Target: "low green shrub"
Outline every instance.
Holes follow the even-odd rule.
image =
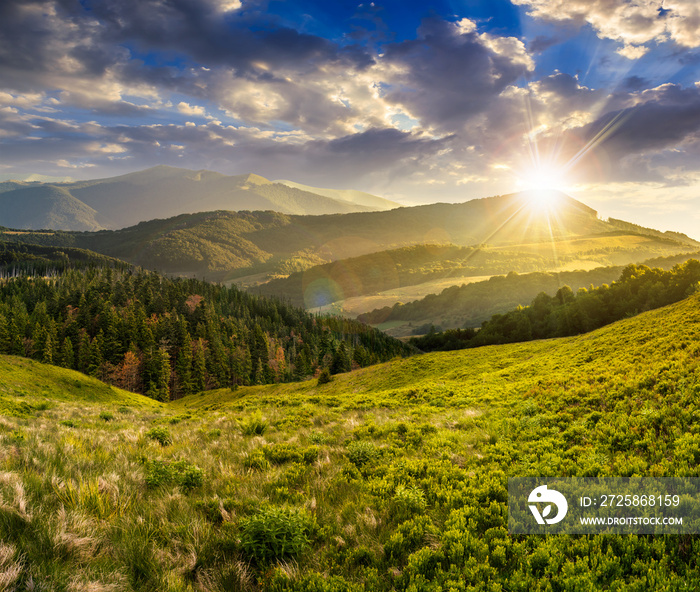
[[[395,492],[391,500],[389,507],[390,516],[398,521],[406,520],[417,514],[423,513],[427,506],[424,492],[419,488],[412,484],[406,485],[401,484],[396,487]]]
[[[174,484],[180,486],[185,492],[203,485],[204,477],[202,470],[185,460],[175,461],[150,460],[146,462],[146,472],[145,481],[147,486],[152,489]]]
[[[347,447],[347,457],[356,467],[360,468],[375,460],[379,455],[379,450],[372,442],[364,441],[352,441]]]
[[[265,456],[262,449],[259,448],[252,451],[245,456],[243,460],[243,466],[248,469],[255,471],[265,471],[269,469],[271,465]]]
[[[324,368],[319,375],[317,384],[322,385],[330,383],[333,379],[329,369],[325,368]]]
[[[315,526],[315,520],[305,512],[277,507],[263,507],[254,515],[241,521],[241,549],[247,558],[259,564],[265,564],[275,560],[292,559],[296,558],[309,548],[310,542],[309,537]]]
[[[157,426],[152,428],[145,433],[146,437],[152,440],[156,441],[162,446],[166,446],[172,444],[172,437],[167,429],[167,428]]]
[[[261,416],[256,416],[239,423],[242,434],[246,436],[262,436],[268,430],[268,421],[263,420]]]

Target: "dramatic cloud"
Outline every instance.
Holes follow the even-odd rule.
[[[624,44],[619,53],[630,59],[640,58],[647,50],[645,44],[670,40],[687,47],[700,47],[700,4],[695,0],[667,0],[663,2],[656,0],[636,0],[632,2],[628,0],[512,0],[513,3],[528,7],[530,16],[553,21],[572,21],[580,24],[589,23],[603,37],[620,41]]]
[[[533,63],[521,41],[514,38],[495,37],[478,33],[474,23],[466,19],[453,23],[437,19],[426,19],[418,31],[418,38],[389,46],[382,60],[393,67],[386,74],[388,89],[385,97],[388,102],[401,105],[420,120],[441,130],[452,130],[463,125],[472,117],[484,111],[495,97],[533,68]]]

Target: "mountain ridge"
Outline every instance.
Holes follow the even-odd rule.
[[[203,169],[193,170],[160,165],[156,167],[113,177],[79,181],[43,183],[19,181],[0,182],[0,226],[34,230],[43,229],[86,231],[125,228],[146,220],[209,211],[273,210],[296,215],[344,213],[392,208],[399,205],[368,194],[353,194],[353,199],[336,199],[325,190],[306,186],[299,188],[272,181],[254,173],[227,175]],[[26,194],[16,193],[32,188],[33,201],[26,202]],[[65,212],[75,211],[73,218]]]
[[[586,249],[604,249],[608,247],[606,236],[623,232],[618,227],[599,218],[596,211],[564,195],[555,215],[536,207],[522,194],[509,194],[454,204],[435,204],[397,208],[388,211],[317,215],[293,215],[270,211],[216,211],[154,219],[119,230],[92,232],[58,232],[0,231],[0,238],[10,241],[83,248],[139,265],[177,275],[195,275],[218,281],[228,281],[236,277],[264,272],[285,275],[319,264],[388,250],[422,244],[469,246],[477,248],[518,249],[538,255],[549,249],[548,258],[564,256],[552,252],[553,245],[579,252]],[[700,244],[689,239],[679,243],[678,236],[654,238],[664,248],[642,258],[679,253],[691,245],[696,251]],[[626,232],[637,242],[646,240],[637,233]]]

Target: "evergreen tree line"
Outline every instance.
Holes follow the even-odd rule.
[[[334,374],[412,353],[413,348],[356,321],[330,317],[318,317],[279,301],[253,296],[239,290],[192,279],[172,279],[135,269],[91,266],[82,270],[68,269],[50,278],[27,275],[0,280],[0,353],[24,356],[86,373],[116,386],[161,400],[168,400],[207,389],[300,380],[310,377],[327,368]]]
[[[17,242],[0,241],[0,279],[10,278],[28,275],[33,276],[53,276],[64,272],[69,269],[85,269],[106,266],[124,270],[133,267],[129,264],[85,249],[70,247],[56,247]]]
[[[569,286],[561,287],[553,297],[541,292],[528,307],[519,307],[507,313],[494,315],[477,330],[469,328],[438,332],[432,329],[425,336],[410,339],[410,343],[423,351],[450,350],[494,344],[499,344],[574,335],[586,332],[635,314],[677,302],[695,292],[700,282],[700,261],[693,259],[678,265],[667,271],[642,265],[628,265],[622,271],[619,280],[610,285],[604,284],[597,288],[580,288],[575,295]]]

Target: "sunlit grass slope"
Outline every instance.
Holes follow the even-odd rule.
[[[50,368],[59,386],[39,380],[46,367],[14,358],[1,358],[2,389],[16,381],[18,392],[1,391],[4,397],[30,404],[20,415],[0,417],[0,577],[7,590],[286,591],[329,592],[382,591],[677,590],[700,580],[700,540],[693,536],[510,536],[507,530],[507,477],[530,475],[698,475],[700,471],[700,298],[696,296],[672,306],[645,313],[578,337],[417,356],[334,377],[330,384],[304,383],[221,390],[189,397],[160,408],[144,408],[117,397],[106,404],[89,386],[71,387],[79,375]]]
[[[145,409],[162,407],[162,404],[143,396],[110,386],[98,380],[75,371],[44,364],[22,357],[0,355],[0,414],[26,416],[31,414],[33,410],[41,409],[61,403],[88,404],[98,404],[105,407],[127,405]]]
[[[319,386],[316,381],[276,385],[271,387],[244,387],[236,390],[222,389],[182,399],[173,403],[174,407],[191,409],[227,407],[239,408],[269,404],[283,405],[300,400],[337,404],[344,408],[400,407],[421,404],[450,407],[475,404],[489,408],[517,405],[554,385],[565,386],[567,392],[582,389],[612,393],[619,388],[633,388],[638,384],[655,383],[659,375],[668,370],[669,365],[683,363],[694,369],[700,350],[700,308],[697,296],[675,305],[659,309],[574,337],[416,356],[336,376],[331,383]]]

